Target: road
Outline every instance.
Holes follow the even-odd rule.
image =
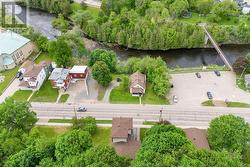
[[[147,105],[133,105],[111,104],[88,104],[84,105],[89,110],[85,113],[73,112],[79,105],[56,104],[40,103],[32,103],[32,110],[37,113],[38,118],[47,119],[63,119],[71,118],[76,115],[80,117],[92,116],[98,119],[112,119],[112,117],[131,117],[135,120],[141,122],[146,120],[151,121],[158,121],[160,117],[160,111],[163,107],[162,118],[169,121],[176,126],[185,128],[190,127],[203,128],[207,128],[211,120],[216,117],[227,114],[232,114],[244,117],[246,121],[250,123],[250,108],[234,108],[212,107],[190,107],[174,105],[167,106]]]
[[[91,6],[99,8],[101,7],[101,0],[74,0],[74,2],[79,3],[84,2],[89,6]]]

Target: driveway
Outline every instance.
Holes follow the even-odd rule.
[[[4,102],[5,99],[12,96],[15,92],[19,90],[19,86],[20,82],[18,79],[15,79],[3,93],[0,97],[0,103]]]
[[[247,103],[250,103],[250,93],[244,91],[238,88],[236,84],[236,76],[231,72],[221,72],[221,76],[217,77],[213,72],[201,72],[201,79],[197,78],[194,73],[172,74],[172,83],[174,84],[174,88],[171,90],[170,97],[171,100],[173,95],[177,95],[178,99],[178,103],[175,105],[179,105],[188,106],[186,105],[192,106],[197,105],[195,106],[202,105],[200,104],[208,99],[206,94],[207,90],[211,92],[215,100],[220,100],[225,101],[226,98],[230,101],[235,101]]]
[[[75,83],[71,83],[67,91],[68,94],[70,95],[67,101],[67,103],[96,103],[98,102],[97,98],[98,94],[98,85],[96,81],[90,76],[89,76],[87,80],[89,94],[87,96],[86,84],[85,86],[85,81],[78,81]]]

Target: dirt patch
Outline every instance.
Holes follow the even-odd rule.
[[[215,105],[213,106],[220,107],[227,107],[227,104],[223,101],[222,101],[215,100],[211,102]]]

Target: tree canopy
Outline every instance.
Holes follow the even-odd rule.
[[[106,65],[106,63],[102,61],[97,61],[94,65],[92,69],[92,75],[95,80],[102,86],[107,87],[112,80],[111,73],[109,69],[108,65]]]

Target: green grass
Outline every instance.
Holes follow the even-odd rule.
[[[19,101],[27,101],[27,100],[30,96],[32,92],[31,90],[20,90],[16,91],[12,97],[14,100]]]
[[[159,122],[146,121],[145,122],[144,120],[143,125],[157,125],[158,123]]]
[[[59,100],[60,103],[64,103],[68,100],[69,96],[69,94],[65,94],[61,95],[61,96]]]
[[[213,102],[211,101],[213,100],[208,100],[203,102],[202,101],[202,106],[214,106]]]
[[[70,128],[69,127],[65,127],[59,126],[61,127],[57,126],[59,127],[53,126],[36,126],[35,129],[36,127],[41,135],[46,137],[49,138],[57,137],[57,136],[66,132],[69,131]]]
[[[49,119],[49,121],[47,122],[52,123],[72,123],[72,120],[70,119]],[[99,124],[112,124],[112,120],[96,120],[96,123]]]
[[[111,128],[97,128],[97,130],[96,135],[95,133],[92,137],[93,144],[96,146],[97,145],[110,145],[111,143]]]
[[[227,67],[223,66],[213,65],[209,65],[205,68],[207,69],[203,69],[203,67],[199,67],[185,68],[177,68],[179,67],[171,69],[170,68],[170,73],[174,74],[177,73],[190,73],[199,72],[203,72],[216,71],[214,70],[221,71],[228,71]]]
[[[4,81],[0,83],[0,96],[3,92],[8,86],[12,80],[15,76],[19,68],[20,67],[15,67],[14,69],[8,70],[1,72],[0,71],[0,75],[5,76]]]
[[[72,11],[75,13],[78,11],[84,11],[85,10],[90,12],[94,18],[97,18],[99,13],[100,9],[95,7],[89,6],[85,9],[82,9],[81,5],[78,3],[72,3],[71,6]]]
[[[121,85],[115,88],[111,91],[109,99],[110,103],[117,104],[139,104],[139,97],[135,97],[130,94],[129,90],[124,90],[122,86]]]
[[[43,61],[53,61],[53,59],[47,54],[49,53],[44,53],[44,52],[40,54],[35,61],[36,64],[38,64]]]
[[[155,94],[153,91],[152,86],[149,84],[147,84],[146,92],[144,96],[142,98],[142,103],[145,104],[154,104],[163,105],[170,104],[168,100],[168,99],[161,97],[160,97],[156,95]]]
[[[236,83],[239,88],[245,91],[250,92],[250,88],[247,88],[245,85],[245,81],[244,77],[239,78],[241,77],[239,76],[237,76],[236,79]]]
[[[58,95],[58,90],[53,88],[52,87],[49,80],[47,80],[42,86],[40,89],[41,90],[36,91],[31,98],[31,100],[29,101],[36,102],[56,102]]]
[[[238,102],[228,102],[227,105],[228,107],[232,107],[243,108],[250,108],[250,104]]]

